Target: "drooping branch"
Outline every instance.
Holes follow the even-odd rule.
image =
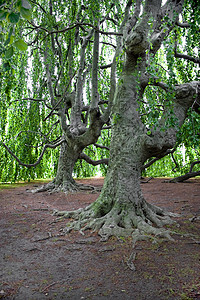
[[[100,164],[104,164],[108,165],[109,159],[107,159],[107,158],[96,161],[93,160],[88,156],[84,153],[81,153],[79,157],[81,159],[83,159],[88,163],[94,166],[96,166]]]
[[[166,156],[169,154],[173,153],[175,150],[176,149],[171,149],[173,150],[168,150],[163,153],[159,156],[152,159],[147,163],[144,165],[143,164],[142,170],[146,169],[156,162],[157,161]]]
[[[44,102],[45,106],[50,109],[52,108],[48,105],[47,104],[45,99],[39,99],[30,97],[26,97],[28,98],[16,99],[14,100],[9,103],[9,107],[10,105],[11,107],[12,103],[20,101],[27,101],[40,102]]]
[[[175,41],[174,56],[177,58],[179,58],[191,61],[195,63],[196,63],[200,64],[200,58],[196,57],[194,57],[190,55],[179,53],[177,51],[177,37],[175,37]]]
[[[111,68],[112,64],[112,63],[102,66],[100,66],[100,69],[104,70],[105,69]]]
[[[59,30],[53,30],[51,31],[46,28],[45,28],[40,25],[35,25],[33,21],[28,21],[28,23],[33,27],[31,28],[37,30],[39,29],[44,31],[47,32],[47,33],[44,38],[45,40],[50,34],[64,33],[68,31],[72,30],[77,27],[82,27],[87,26],[91,28],[93,29],[91,30],[98,30],[98,32],[102,34],[107,36],[111,35],[118,36],[122,36],[122,33],[115,32],[113,31],[109,31],[107,32],[99,29],[94,25],[90,23],[84,22],[77,22],[74,24],[69,25],[69,26]]]
[[[45,144],[43,149],[38,159],[35,163],[31,164],[27,164],[22,162],[12,151],[5,143],[1,142],[1,143],[6,149],[15,159],[20,165],[30,168],[28,167],[34,167],[38,165],[42,159],[45,152],[47,148],[51,148],[54,149],[61,145],[65,140],[63,139],[57,143],[53,145],[49,144]]]
[[[173,161],[175,165],[172,170],[174,172],[176,172],[176,168],[179,168],[179,165],[176,159],[173,154],[172,152],[171,155]]]
[[[54,96],[52,80],[51,75],[50,68],[48,60],[48,47],[46,44],[46,48],[44,52],[44,59],[46,71],[47,83],[48,88],[51,102],[51,105],[54,107],[56,103],[55,100]]]
[[[199,160],[192,162],[190,168],[189,173],[191,173],[193,169],[193,168],[196,164],[200,164],[200,160]]]
[[[40,7],[41,10],[46,14],[47,14],[46,10],[36,1],[32,0],[30,0],[30,2]]]
[[[106,110],[101,117],[102,121],[105,123],[107,123],[110,117],[111,111],[116,90],[116,75],[117,65],[117,61],[122,49],[123,39],[123,32],[125,29],[125,27],[129,18],[129,15],[130,9],[132,5],[132,0],[128,0],[127,4],[125,9],[124,18],[121,25],[119,29],[119,33],[120,33],[116,40],[116,47],[115,54],[113,60],[111,64],[110,82],[110,86],[109,97],[108,106]]]
[[[180,23],[182,22],[178,21],[177,20],[176,25],[182,28],[189,28],[192,26],[188,23],[186,22]]]
[[[169,182],[175,183],[180,182],[182,182],[188,179],[198,176],[200,176],[200,171],[195,171],[197,172],[190,172],[183,175],[169,180]]]

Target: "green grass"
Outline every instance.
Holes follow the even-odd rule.
[[[0,183],[0,190],[3,189],[10,189],[17,188],[23,186],[25,186],[29,184],[38,184],[47,183],[51,181],[51,179],[39,179],[35,180],[32,180],[28,182],[29,181],[21,181],[14,183]]]

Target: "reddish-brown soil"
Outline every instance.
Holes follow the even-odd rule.
[[[6,299],[34,300],[39,299],[130,299],[135,300],[150,299],[200,299],[200,217],[200,179],[194,179],[184,183],[164,183],[163,179],[153,179],[148,183],[142,185],[143,193],[148,201],[171,211],[179,213],[181,217],[177,219],[177,224],[170,227],[178,233],[173,235],[175,242],[160,240],[156,243],[149,241],[139,241],[136,247],[135,273],[127,267],[127,261],[132,251],[131,239],[120,239],[112,238],[107,242],[100,242],[99,237],[96,233],[86,232],[85,237],[76,231],[66,235],[62,235],[62,229],[67,223],[66,219],[58,221],[51,213],[53,209],[70,210],[86,206],[98,197],[98,193],[84,192],[67,195],[61,193],[49,194],[48,192],[33,194],[29,192],[36,184],[20,185],[16,188],[0,189],[0,242],[1,246],[0,255],[0,298]],[[93,179],[81,181],[96,186],[102,186],[104,179]]]

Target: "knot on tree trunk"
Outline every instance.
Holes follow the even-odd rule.
[[[172,129],[168,129],[167,131],[161,132],[160,131],[154,132],[152,136],[147,136],[145,144],[147,150],[150,155],[158,156],[159,155],[165,152],[165,151],[174,147],[176,140],[176,134],[174,130]]]

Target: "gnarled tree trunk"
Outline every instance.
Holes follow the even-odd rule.
[[[58,215],[63,215],[67,217],[73,217],[79,219],[70,225],[67,231],[74,228],[79,230],[86,224],[83,229],[91,228],[96,230],[99,229],[99,233],[104,240],[113,235],[120,237],[129,235],[137,228],[148,233],[152,233],[158,235],[167,235],[166,231],[153,227],[154,224],[161,228],[165,224],[172,222],[169,216],[174,214],[168,213],[157,207],[147,203],[142,194],[140,183],[141,170],[144,162],[150,156],[149,147],[147,141],[148,137],[138,115],[138,107],[136,87],[136,82],[133,75],[124,75],[123,81],[118,90],[113,109],[114,118],[114,122],[111,146],[109,168],[101,195],[96,201],[85,209],[81,209],[73,212],[57,212]],[[161,144],[159,147],[163,147]]]
[[[69,192],[77,191],[78,190],[78,186],[72,176],[74,167],[77,161],[82,150],[80,147],[78,147],[76,143],[72,142],[70,144],[65,141],[61,144],[60,149],[60,153],[56,176],[53,180],[52,182],[51,182],[36,191],[42,192],[43,191],[50,191],[54,192],[58,191],[62,191],[66,193]]]
[[[60,149],[60,153],[58,165],[57,172],[55,179],[53,180],[51,184],[55,190],[57,189],[61,190],[65,192],[71,192],[76,191],[78,187],[75,181],[72,176],[73,171],[75,164],[76,163],[81,152],[81,149],[79,149],[74,145],[69,146],[66,141],[61,145]]]

